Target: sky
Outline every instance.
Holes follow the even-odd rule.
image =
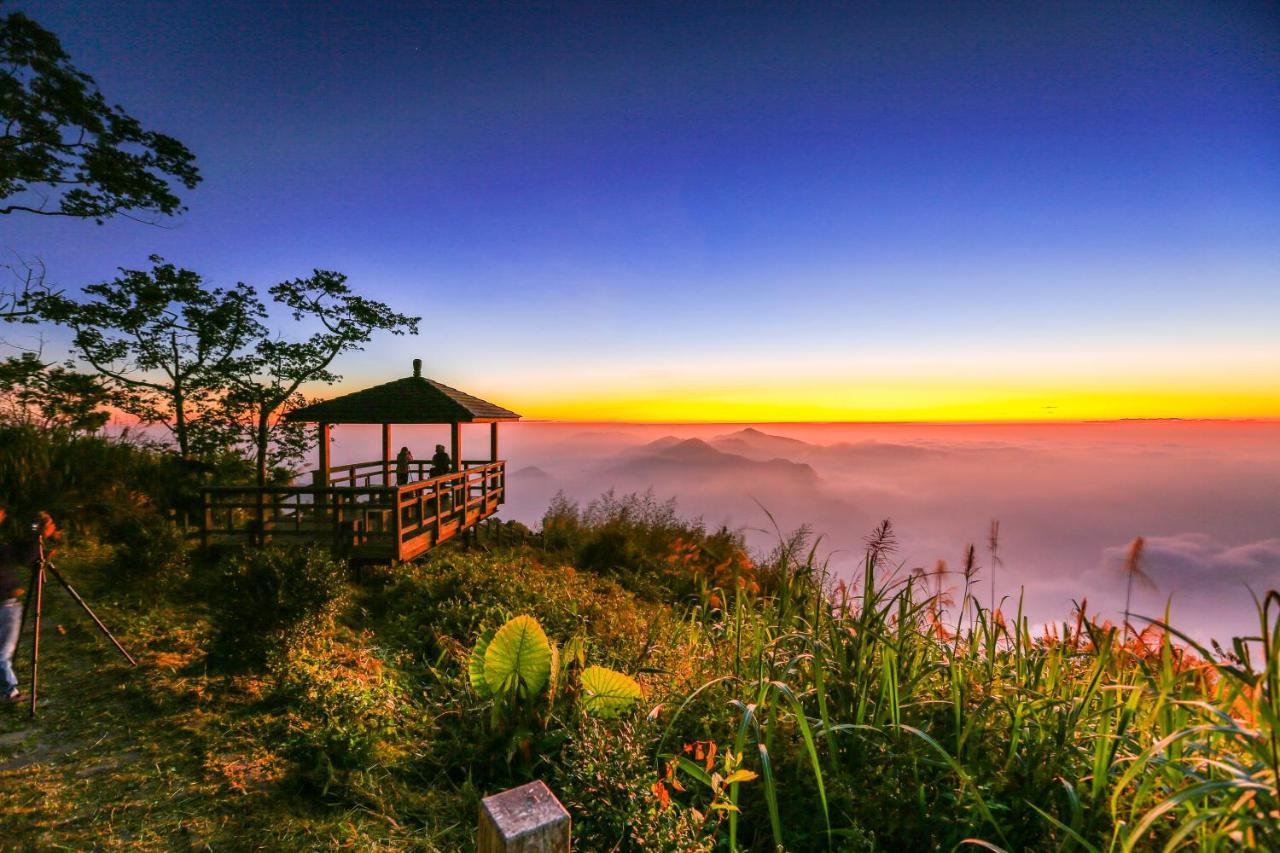
[[[343,271],[359,291],[425,318],[419,337],[382,339],[338,364],[348,389],[408,374],[411,358],[422,357],[427,375],[538,419],[602,421],[881,421],[1280,417],[1280,8],[1271,2],[1155,3],[564,4],[84,2],[10,2],[58,34],[77,65],[146,126],[177,136],[195,152],[205,182],[184,196],[190,210],[159,228],[121,220],[102,225],[10,216],[0,223],[0,249],[46,261],[52,282],[74,289],[159,254],[224,286],[243,279],[262,287],[321,268]]]

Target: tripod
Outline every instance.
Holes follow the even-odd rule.
[[[23,623],[28,611],[33,613],[33,629],[31,659],[31,678],[30,715],[35,717],[37,701],[39,653],[44,586],[47,574],[51,574],[67,591],[91,619],[104,636],[112,643],[132,666],[137,666],[136,662],[96,615],[89,606],[53,564],[45,557],[43,536],[38,538],[39,564],[33,571],[33,582],[27,592]],[[34,611],[29,608],[34,598]]]

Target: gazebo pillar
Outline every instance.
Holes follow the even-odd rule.
[[[461,424],[457,422],[451,423],[451,444],[453,468],[454,472],[463,470],[462,459]]]
[[[329,484],[331,466],[330,457],[331,444],[330,440],[331,432],[331,424],[321,422],[318,426],[318,465],[315,485],[326,488]]]
[[[383,485],[388,487],[392,484],[391,473],[391,424],[387,423],[382,423],[382,451],[383,473]]]
[[[490,448],[491,462],[497,462],[499,458],[498,424],[496,421],[490,423]]]

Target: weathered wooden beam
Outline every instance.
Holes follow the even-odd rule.
[[[499,458],[498,423],[495,421],[490,424],[490,462],[497,462]]]
[[[536,781],[483,799],[480,807],[477,846],[478,853],[569,853],[570,845],[571,817],[543,782]]]

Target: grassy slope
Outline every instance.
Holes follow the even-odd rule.
[[[25,847],[314,848],[382,845],[402,849],[455,850],[470,847],[478,797],[531,778],[544,778],[571,809],[580,849],[702,849],[736,831],[743,849],[770,849],[772,834],[782,832],[788,849],[825,849],[821,802],[844,849],[953,849],[966,838],[988,838],[1010,849],[1088,849],[1071,836],[1106,849],[1157,847],[1184,827],[1183,846],[1204,849],[1265,849],[1276,838],[1276,723],[1280,700],[1280,655],[1274,649],[1248,666],[1183,657],[1165,638],[1122,644],[1115,633],[1087,623],[1042,639],[969,617],[962,638],[952,638],[935,612],[939,600],[875,589],[869,572],[857,608],[817,608],[812,584],[762,603],[747,592],[727,599],[719,586],[703,591],[695,608],[675,611],[593,572],[551,565],[529,550],[474,556],[450,547],[352,590],[340,624],[269,672],[231,677],[206,672],[207,622],[199,580],[154,593],[107,580],[101,553],[67,557],[65,570],[141,662],[132,672],[59,588],[51,588],[42,662],[44,704],[35,722],[20,707],[0,710],[0,837]],[[639,675],[655,713],[599,723],[574,712],[572,701],[536,711],[525,729],[502,729],[466,685],[466,652],[480,630],[518,613],[533,613],[562,648],[572,636],[589,640],[589,661]],[[659,756],[701,743],[740,753],[761,773],[768,754],[777,786],[765,776],[715,796],[741,804],[742,819],[725,819],[693,772],[665,778],[671,804],[659,806]],[[755,576],[783,591],[807,573],[769,577],[763,566]],[[775,790],[780,822],[768,818]]]
[[[581,629],[595,640],[594,662],[624,664],[618,655],[664,658],[646,645],[648,620],[667,611],[592,573],[546,565],[527,553],[505,552],[482,558],[446,546],[427,561],[352,587],[341,625],[278,672],[230,676],[208,672],[205,650],[210,626],[197,584],[147,594],[144,587],[108,583],[109,556],[92,549],[63,558],[64,571],[140,664],[132,670],[61,588],[47,587],[39,715],[30,720],[25,704],[0,710],[0,838],[30,848],[143,847],[172,849],[317,848],[381,845],[402,849],[457,850],[471,846],[479,797],[551,769],[533,770],[508,757],[502,740],[486,740],[487,713],[474,712],[460,664],[480,625],[516,612],[536,612],[556,637]],[[355,770],[314,767],[315,754],[351,755],[355,750],[325,739],[353,732],[369,721],[375,746]],[[20,679],[29,679],[29,625],[16,662]],[[652,778],[636,783],[646,793]]]
[[[434,820],[399,822],[345,803],[335,806],[290,782],[285,761],[272,746],[288,710],[270,697],[270,677],[224,677],[205,673],[200,608],[165,602],[143,614],[135,602],[113,601],[98,589],[91,592],[90,603],[139,661],[137,670],[130,668],[61,589],[49,589],[41,650],[41,699],[38,717],[29,719],[25,705],[0,711],[0,838],[29,847],[120,847],[211,848],[340,846],[385,841],[399,846],[450,849],[459,839],[457,825],[472,813],[462,795],[438,791],[412,811]],[[20,651],[19,678],[29,678],[29,632]],[[350,630],[338,634],[351,641]]]

